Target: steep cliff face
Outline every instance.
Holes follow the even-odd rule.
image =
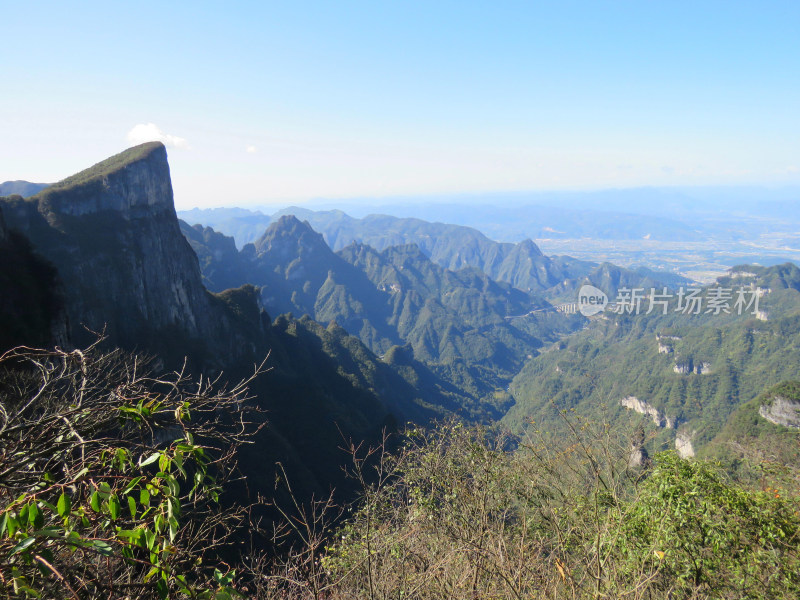
[[[150,142],[126,150],[45,189],[33,197],[47,211],[56,215],[67,215],[76,216],[98,214],[111,211],[126,219],[150,217],[157,213],[165,212],[174,216],[177,225],[173,201],[173,194],[165,146],[158,142]]]
[[[1,207],[4,203],[0,198],[0,353],[14,346],[23,344],[32,345],[44,345],[52,341],[62,344],[66,334],[66,318],[59,293],[55,267],[35,254],[29,241],[22,235],[7,228]]]
[[[634,396],[627,396],[620,401],[621,405],[628,409],[647,416],[651,418],[654,424],[658,427],[665,427],[668,429],[674,429],[676,424],[676,418],[665,416],[663,413],[647,402],[640,399]]]
[[[5,200],[3,208],[9,226],[20,231],[30,239],[37,252],[57,268],[70,325],[69,337],[77,345],[83,345],[94,336],[86,330],[98,331],[105,330],[113,342],[124,347],[153,348],[167,355],[185,353],[185,347],[191,342],[196,353],[205,356],[239,351],[253,332],[239,332],[224,304],[207,292],[203,285],[197,257],[181,233],[175,211],[166,150],[161,143],[149,143],[129,149],[46,189],[26,201],[18,197]]]

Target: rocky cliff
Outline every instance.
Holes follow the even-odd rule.
[[[104,330],[113,342],[123,347],[152,349],[168,357],[186,354],[187,347],[204,360],[211,360],[213,355],[231,357],[253,347],[255,332],[239,327],[223,301],[213,296],[204,288],[197,257],[181,233],[175,211],[166,149],[159,143],[148,143],[127,150],[46,189],[29,199],[14,197],[3,200],[2,208],[9,227],[17,230],[29,238],[37,252],[56,267],[69,323],[69,338],[77,345],[83,345],[94,337],[88,330],[98,332]]]
[[[800,403],[793,399],[778,395],[775,395],[759,407],[759,415],[771,423],[790,428],[800,429]]]
[[[19,345],[45,345],[53,341],[63,344],[66,334],[66,317],[59,292],[55,268],[36,254],[29,241],[22,235],[8,228],[5,222],[0,201],[0,353],[11,347]]]

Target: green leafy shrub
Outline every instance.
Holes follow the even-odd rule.
[[[673,452],[656,456],[654,467],[619,525],[622,533],[614,536],[621,560],[632,575],[646,565],[658,572],[652,583],[656,589],[675,591],[682,597],[691,593],[723,598],[796,598],[800,593],[800,521],[796,502],[785,500],[777,493],[747,489],[727,479],[714,462],[681,460]]]

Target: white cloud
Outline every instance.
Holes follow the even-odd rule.
[[[137,124],[128,132],[127,137],[128,142],[134,145],[152,141],[160,141],[167,147],[183,149],[189,149],[188,141],[184,138],[168,134],[162,131],[153,123]]]
[[[246,148],[246,152],[249,153],[255,153],[258,151],[257,147],[252,145],[248,145]]]

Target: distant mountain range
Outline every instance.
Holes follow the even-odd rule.
[[[205,218],[203,224],[215,227],[220,232],[240,232],[239,245],[244,247],[243,240],[258,239],[254,234],[257,227],[267,227],[277,219],[290,214],[308,222],[324,239],[333,250],[339,250],[352,242],[367,244],[380,251],[395,245],[414,244],[435,263],[447,269],[455,270],[467,267],[476,267],[497,281],[505,281],[524,291],[549,294],[553,297],[572,292],[569,281],[595,280],[602,275],[602,268],[597,263],[579,260],[566,256],[545,256],[534,242],[528,239],[518,243],[504,243],[491,240],[478,230],[470,227],[430,222],[413,218],[400,218],[383,215],[370,215],[361,219],[354,218],[340,211],[315,211],[299,208],[289,208],[270,217],[257,213],[247,213],[240,209],[181,212],[180,217],[190,223],[196,218]],[[649,277],[669,285],[679,285],[690,280],[671,273],[640,270],[633,273],[620,269],[618,278],[624,285]]]
[[[469,227],[492,240],[513,244],[531,239],[550,256],[566,255],[590,262],[610,262],[632,268],[642,266],[710,281],[729,267],[745,262],[771,265],[789,261],[800,262],[800,187],[779,188],[649,188],[579,192],[505,193],[464,196],[398,199],[394,203],[340,202],[335,210],[288,207],[269,215],[259,210],[217,209],[182,211],[179,216],[191,224],[201,223],[235,238],[239,247],[258,238],[269,223],[285,214],[294,214],[320,232],[335,251],[356,239],[382,249],[382,244],[416,243],[444,267],[457,267],[440,259],[422,238],[402,240],[414,220],[428,223],[428,235],[435,224],[441,227]],[[500,272],[471,262],[495,278],[500,278]],[[390,222],[386,232],[380,230]]]
[[[527,192],[400,198],[393,200],[336,202],[337,210],[327,210],[319,201],[317,209],[290,207],[270,215],[262,210],[228,209],[196,209],[180,212],[179,217],[191,223],[202,223],[234,237],[240,246],[257,238],[270,220],[285,214],[295,214],[325,233],[313,213],[337,213],[343,210],[353,217],[366,217],[372,214],[392,215],[402,218],[412,217],[431,222],[443,222],[472,227],[498,241],[517,242],[526,239],[561,239],[638,240],[700,242],[712,237],[731,241],[743,236],[767,232],[780,223],[800,223],[800,186],[771,189],[739,186],[735,187],[641,188],[577,192]]]
[[[558,314],[548,300],[574,302],[581,284],[594,283],[614,295],[619,287],[676,285],[685,281],[668,274],[662,281],[653,272],[625,270],[610,264],[596,265],[563,257],[546,258],[530,239],[515,245],[493,242],[474,229],[418,220],[376,216],[358,220],[338,212],[312,213],[336,248],[349,237],[362,237],[334,252],[322,234],[315,232],[310,223],[287,213],[273,221],[260,238],[237,251],[233,240],[205,226],[182,223],[182,231],[199,257],[207,286],[213,291],[250,282],[261,289],[263,305],[272,313],[307,314],[320,323],[335,322],[379,355],[390,354],[395,347],[407,345],[413,357],[462,393],[462,408],[473,418],[498,418],[507,407],[509,399],[505,389],[524,363],[536,354],[539,347],[582,326],[583,317]]]

